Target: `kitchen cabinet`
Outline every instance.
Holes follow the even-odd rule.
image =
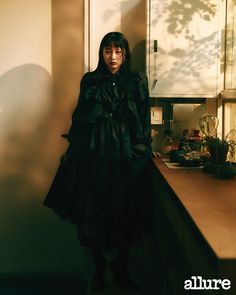
[[[225,11],[226,1],[222,0],[190,0],[182,1],[178,0],[174,1],[170,0],[161,1],[153,0],[147,0],[147,18],[146,67],[149,83],[151,97],[216,97],[223,88],[224,56],[224,31]]]

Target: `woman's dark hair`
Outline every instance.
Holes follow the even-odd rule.
[[[123,69],[128,72],[130,71],[131,56],[130,53],[129,45],[127,40],[123,34],[119,32],[110,32],[105,35],[101,41],[99,51],[99,58],[98,65],[96,70],[102,71],[106,69],[107,67],[104,61],[103,53],[103,49],[112,45],[116,47],[120,47],[125,57],[124,61],[122,65]]]

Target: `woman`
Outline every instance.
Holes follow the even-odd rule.
[[[115,282],[125,288],[136,288],[135,284],[130,280],[128,270],[128,258],[130,248],[138,242],[146,228],[148,202],[149,194],[147,193],[148,169],[151,153],[150,118],[148,85],[146,76],[141,73],[130,71],[130,52],[128,43],[124,35],[118,32],[112,32],[105,35],[100,43],[98,67],[95,71],[86,73],[81,81],[78,104],[72,116],[72,124],[67,138],[70,144],[62,160],[44,204],[52,208],[64,219],[68,219],[73,223],[77,225],[80,244],[90,248],[92,252],[95,266],[94,279],[94,286],[97,291],[104,289],[104,278],[107,266],[107,262],[103,255],[104,251],[111,249],[117,249],[117,258],[111,262],[109,266],[114,275]]]

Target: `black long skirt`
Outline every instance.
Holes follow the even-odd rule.
[[[61,218],[66,219],[77,225],[77,233],[81,245],[103,251],[109,249],[117,249],[126,247],[130,247],[136,244],[149,226],[149,222],[151,203],[151,195],[149,179],[150,158],[118,159],[104,159],[97,157],[95,153],[91,153],[88,157],[81,159],[69,159],[62,161],[57,172],[47,196],[44,202],[45,205],[53,209]]]

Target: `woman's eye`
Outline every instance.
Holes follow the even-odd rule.
[[[122,50],[120,49],[114,50],[107,48],[108,49],[104,49],[104,53],[108,55],[111,54],[112,54],[113,51],[116,55],[122,55]]]

